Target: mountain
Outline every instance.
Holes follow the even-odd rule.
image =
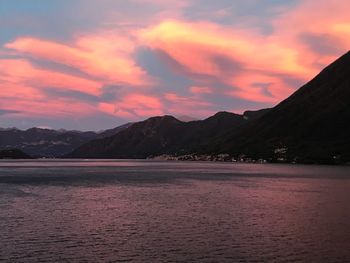
[[[35,157],[55,157],[66,153],[94,138],[97,135],[93,132],[64,131],[60,131],[37,128],[32,128],[24,131],[16,129],[4,129],[0,131],[0,150],[11,149],[15,148]]]
[[[81,157],[88,158],[144,158],[157,155],[166,154],[179,155],[191,153],[206,154],[215,154],[226,153],[232,156],[245,156],[256,159],[262,158],[274,161],[333,163],[350,161],[350,51],[326,68],[318,75],[288,98],[273,108],[257,111],[248,111],[241,115],[225,112],[221,112],[203,121],[193,121],[185,123],[171,116],[156,117],[134,124],[117,134],[107,138],[95,140],[80,147],[67,156],[75,158]]]
[[[60,157],[72,151],[78,147],[94,139],[107,137],[115,134],[129,126],[127,124],[122,126],[99,133],[91,132],[70,131],[62,130],[56,130],[36,128],[32,128],[24,131],[14,128],[4,129],[0,129],[0,150],[19,149],[30,156],[37,157]]]
[[[255,111],[245,111],[243,114],[244,118],[248,120],[255,120],[261,117],[271,110],[269,107],[268,109],[264,109]]]
[[[185,154],[205,148],[209,140],[226,133],[226,131],[234,127],[238,128],[248,122],[244,116],[226,112],[220,112],[215,115],[202,121],[183,122],[171,116],[154,117],[141,122],[135,123],[126,129],[115,135],[107,138],[92,141],[80,147],[67,156],[71,158],[146,158],[150,156],[155,156],[163,154]]]
[[[175,118],[183,122],[189,122],[198,120],[199,119],[189,116],[185,115],[181,115],[179,116],[175,116]]]
[[[7,150],[1,150],[0,153],[0,159],[28,159],[32,158],[28,155],[17,149],[11,149]]]
[[[218,141],[210,142],[206,151],[221,152],[226,152],[236,155],[243,153],[256,158],[281,158],[291,161],[331,163],[335,161],[350,161],[350,155],[350,61],[350,51],[326,68],[318,75],[288,98],[240,130],[232,131],[224,136]]]
[[[127,123],[125,124],[112,129],[105,130],[101,132],[98,133],[97,138],[99,139],[109,137],[114,135],[125,129],[126,129],[132,125],[134,123]]]

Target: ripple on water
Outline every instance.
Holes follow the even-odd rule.
[[[284,167],[280,176],[271,176],[271,171],[276,174],[279,166],[262,166],[259,176],[255,176],[257,167],[246,167],[251,174],[247,173],[242,166],[235,170],[235,166],[216,164],[205,164],[206,173],[201,177],[203,167],[195,163],[185,165],[184,169],[175,165],[149,165],[101,167],[87,173],[86,163],[82,169],[61,166],[57,169],[51,167],[47,179],[42,168],[3,170],[0,176],[0,227],[1,231],[0,248],[0,260],[11,262],[199,262],[350,262],[350,212],[348,205],[348,193],[350,189],[350,179],[343,175],[319,175],[320,168],[315,168],[319,177],[312,175],[309,166],[304,173],[302,168]],[[11,176],[20,176],[15,180],[7,180]],[[34,183],[30,181],[31,176],[37,176]],[[299,177],[300,173],[310,175]],[[265,171],[268,176],[261,176]],[[72,181],[69,176],[76,177]]]

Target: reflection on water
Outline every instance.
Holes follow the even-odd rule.
[[[349,207],[350,169],[346,167],[269,165],[135,161],[113,161],[103,160],[98,162],[88,161],[54,161],[0,162],[0,259],[9,262],[68,262],[218,262],[302,261],[307,262],[350,262],[350,211]]]

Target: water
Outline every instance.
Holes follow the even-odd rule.
[[[236,164],[218,163],[129,161],[68,161],[28,161],[24,162],[8,161],[0,162],[0,261],[7,262],[350,262],[350,167]]]

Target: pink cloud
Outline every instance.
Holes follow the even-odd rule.
[[[244,99],[251,101],[258,102],[270,103],[272,104],[277,103],[290,95],[294,91],[293,87],[291,87],[286,83],[284,83],[282,79],[278,77],[272,76],[262,73],[257,73],[251,72],[245,73],[245,72],[233,77],[232,78],[232,86],[236,86],[237,88],[231,91],[227,92],[227,94]]]
[[[112,34],[79,37],[72,45],[63,44],[56,42],[32,38],[19,38],[13,42],[5,45],[10,51],[5,54],[12,54],[29,56],[39,60],[52,62],[69,66],[86,74],[77,75],[60,71],[56,69],[45,69],[35,66],[26,59],[0,59],[0,83],[8,92],[1,97],[3,104],[8,104],[9,108],[21,111],[28,115],[56,116],[60,115],[65,116],[69,115],[79,117],[99,111],[117,116],[132,117],[161,112],[156,103],[146,96],[142,97],[133,95],[134,90],[148,85],[152,82],[145,72],[135,64],[131,56],[135,49],[135,43],[124,37],[118,37]],[[76,91],[98,97],[102,95],[102,87],[109,85],[125,85],[129,87],[126,97],[121,98],[117,110],[115,105],[101,102],[96,106],[92,103],[85,102],[78,99],[59,98],[55,99],[47,97],[46,92],[52,89],[59,90]],[[140,99],[140,103],[135,102]]]
[[[170,114],[180,115],[184,115],[190,113],[195,116],[198,117],[208,116],[214,113],[216,111],[212,110],[213,104],[207,101],[198,98],[194,96],[189,97],[181,96],[175,93],[166,93],[165,95],[164,93],[164,98],[167,103],[167,112]]]
[[[349,1],[341,0],[336,3],[325,0],[316,1],[310,0],[303,0],[295,7],[282,14],[273,21],[274,31],[275,38],[279,38],[286,45],[293,46],[298,53],[298,63],[303,64],[308,67],[312,67],[314,65],[318,65],[315,72],[311,72],[314,74],[323,67],[327,65],[348,50],[350,45],[350,24],[348,12],[350,5]],[[319,51],[314,48],[307,46],[300,40],[300,36],[305,33],[308,34],[321,36],[326,34],[333,39],[332,45],[339,48],[338,54],[328,54],[323,51]],[[308,78],[313,77],[309,73]],[[320,38],[319,42],[324,41]]]
[[[128,39],[123,37],[119,37],[108,33],[95,36],[84,36],[79,38],[71,45],[63,44],[56,42],[27,37],[17,39],[13,42],[5,45],[6,48],[17,51],[20,54],[26,54],[36,58],[66,65],[77,69],[100,81],[102,81],[106,84],[124,84],[136,86],[149,84],[150,80],[144,70],[137,66],[132,58],[132,53],[135,47],[135,43]]]
[[[229,96],[252,102],[258,102],[273,105],[290,95],[297,87],[291,85],[291,80],[301,80],[306,82],[319,72],[321,68],[331,62],[350,46],[350,22],[348,17],[349,1],[341,0],[335,4],[327,0],[314,1],[308,0],[301,1],[293,8],[279,10],[280,15],[272,18],[272,30],[270,34],[263,34],[253,28],[243,28],[233,25],[223,25],[206,21],[191,21],[182,19],[184,8],[193,5],[194,1],[182,0],[130,0],[137,4],[156,6],[157,14],[144,14],[129,20],[130,14],[117,14],[117,19],[108,19],[111,24],[94,32],[78,35],[67,43],[32,37],[19,37],[0,50],[0,82],[3,92],[0,97],[0,104],[9,109],[23,111],[36,115],[69,116],[83,116],[97,112],[132,120],[157,115],[168,114],[206,116],[215,112],[221,106],[210,102],[213,95]],[[176,74],[182,74],[193,83],[191,87],[182,87],[191,95],[184,97],[176,88],[172,91],[162,91],[157,79],[151,76],[138,64],[137,57],[139,51],[144,48],[149,48],[166,54],[180,66]],[[99,102],[85,102],[78,99],[48,98],[46,94],[51,89],[84,93],[99,98]],[[113,102],[103,100],[103,86],[122,86],[123,90]],[[44,69],[29,62],[33,59],[66,66],[73,69],[69,72],[50,67]],[[230,14],[229,8],[214,12],[211,17],[224,17]],[[333,46],[336,51],[327,53],[322,50]],[[113,27],[113,21],[123,29]],[[332,40],[327,47],[326,38]]]
[[[2,92],[0,99],[0,104],[5,108],[11,110],[19,111],[18,116],[68,117],[85,116],[93,113],[95,109],[92,105],[73,99],[64,99],[59,97],[55,98],[48,98],[45,92],[51,89],[59,89],[77,91],[93,95],[99,95],[101,90],[101,85],[97,82],[53,71],[37,68],[27,61],[20,59],[0,59],[0,80]]]
[[[143,31],[142,36],[148,45],[156,49],[158,48],[165,51],[189,70],[197,74],[220,75],[221,70],[214,58],[223,57],[247,65],[247,69],[252,70],[267,70],[292,74],[305,74],[305,70],[310,70],[297,62],[297,53],[294,49],[283,44],[276,37],[268,37],[247,31],[245,32],[240,29],[230,28],[207,22],[194,22],[166,21],[162,23]]]
[[[34,100],[26,99],[22,97],[15,97],[7,98],[1,97],[0,102],[3,108],[10,110],[19,111],[15,116],[30,117],[40,117],[63,118],[75,118],[85,116],[89,116],[95,112],[95,108],[90,105],[89,104],[74,100],[55,99],[49,100],[45,99],[41,100]]]
[[[181,107],[188,105],[190,105],[194,107],[199,106],[210,106],[211,104],[211,103],[204,101],[197,100],[197,99],[192,97],[188,97],[180,96],[174,93],[166,93],[164,96],[166,100],[170,101],[170,102],[178,104]]]
[[[113,103],[100,103],[99,108],[101,111],[111,115],[134,120],[140,118],[162,115],[164,114],[164,108],[163,104],[159,98],[142,94],[138,94],[130,94],[125,96],[119,100]]]
[[[34,88],[50,89],[55,88],[78,91],[89,94],[95,95],[99,95],[100,93],[101,84],[95,81],[90,80],[66,74],[54,71],[46,70],[37,68],[27,61],[22,59],[2,59],[0,65],[0,79],[4,88],[10,90],[8,84],[26,87],[28,87],[23,89],[26,92]]]
[[[252,101],[275,102],[281,99],[281,95],[285,96],[294,91],[281,79],[277,81],[277,77],[275,77],[273,82],[281,86],[281,88],[272,85],[268,92],[271,94],[270,98],[259,89],[253,89],[251,85],[246,86],[248,78],[251,78],[251,82],[258,82],[262,79],[268,79],[270,84],[272,76],[283,75],[295,78],[305,78],[317,71],[313,68],[304,66],[303,64],[298,63],[298,54],[296,50],[280,42],[278,38],[273,37],[267,37],[220,26],[211,23],[203,22],[195,23],[191,22],[167,21],[142,32],[142,37],[149,46],[155,49],[164,51],[180,64],[190,73],[213,77],[224,83],[232,86],[233,90],[231,94],[236,97]],[[229,66],[236,64],[243,68],[230,73],[220,61],[220,58],[225,58],[225,60],[230,62]],[[259,79],[254,80],[254,76],[259,76]]]
[[[196,95],[205,94],[210,94],[214,93],[214,90],[211,88],[207,87],[203,87],[193,86],[194,87],[190,87],[190,89],[189,89],[191,93]]]
[[[244,29],[233,26],[226,26],[204,21],[167,20],[149,27],[141,32],[141,38],[145,44],[154,49],[163,51],[183,67],[187,72],[203,78],[210,76],[232,87],[232,92],[226,93],[233,96],[250,101],[264,102],[273,104],[290,95],[297,87],[290,86],[287,79],[296,79],[306,81],[310,79],[318,73],[322,67],[327,65],[343,53],[350,44],[350,24],[347,11],[350,6],[348,1],[341,1],[336,5],[326,0],[316,1],[307,0],[299,3],[294,9],[282,10],[280,15],[273,19],[274,31],[269,35],[263,35],[252,29]],[[307,45],[301,41],[301,34],[320,36],[319,42],[323,41],[322,37],[326,32],[332,40],[332,44],[340,50],[337,54],[328,54]],[[267,89],[259,88],[255,83],[264,83]],[[314,45],[319,44],[316,39]]]

